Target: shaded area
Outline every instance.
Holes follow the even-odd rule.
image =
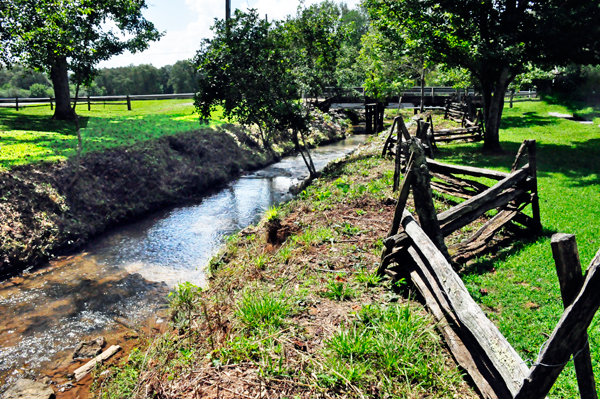
[[[567,94],[548,94],[543,96],[543,100],[549,104],[564,106],[576,116],[584,120],[592,120],[595,118],[600,117],[600,104],[592,101],[586,101],[576,98],[576,96]]]
[[[501,123],[501,129],[519,128],[537,126],[548,126],[557,124],[557,119],[552,117],[546,116],[541,116],[531,113],[526,113],[521,116],[503,116]]]
[[[537,142],[538,154],[537,158],[538,164],[538,177],[548,177],[552,174],[557,173],[562,174],[569,179],[569,185],[574,187],[600,184],[600,137],[584,141],[574,142],[570,145],[566,144],[545,143],[541,140]],[[442,159],[446,158],[454,163],[465,165],[496,169],[508,170],[512,164],[520,143],[510,142],[502,142],[505,153],[501,154],[484,154],[478,147],[472,146],[445,148],[442,147],[438,157]]]
[[[60,121],[54,120],[50,117],[45,115],[33,115],[15,111],[7,112],[7,110],[0,109],[0,125],[3,130],[19,130],[57,133],[65,135],[76,135],[76,130],[74,122],[70,121]],[[80,116],[79,121],[81,128],[86,129],[89,117],[84,116]],[[0,135],[0,143],[4,143],[4,137]]]

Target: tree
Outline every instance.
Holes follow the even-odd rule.
[[[398,47],[387,38],[382,35],[377,29],[373,28],[362,38],[362,46],[359,54],[358,61],[359,66],[363,73],[365,94],[378,100],[384,100],[393,95],[397,95],[405,89],[413,86],[415,75],[410,63],[402,53],[398,51]]]
[[[305,96],[314,100],[323,95],[329,88],[336,87],[338,82],[338,64],[342,51],[342,45],[346,39],[348,31],[341,18],[340,11],[332,1],[325,1],[305,8],[300,6],[295,17],[287,19],[283,27],[285,46],[288,50],[288,57],[293,60],[293,72],[300,87]]]
[[[97,73],[96,65],[101,61],[128,50],[134,53],[145,50],[150,42],[159,39],[161,35],[152,24],[143,17],[141,11],[147,7],[144,0],[3,0],[3,28],[6,33],[1,47],[6,58],[18,57],[22,63],[29,67],[49,73],[54,89],[56,100],[54,119],[69,120],[76,118],[75,110],[70,106],[69,81],[69,70],[73,73],[71,79],[78,85],[89,85]],[[124,35],[126,39],[121,39],[118,35]],[[114,24],[114,28],[106,27]]]
[[[173,65],[170,71],[170,77],[168,81],[169,86],[173,87],[174,93],[185,93],[196,92],[198,85],[197,81],[198,79],[197,72],[193,64],[187,60],[180,60]]]
[[[495,151],[501,150],[499,139],[499,129],[504,103],[504,95],[508,86],[528,63],[541,66],[562,65],[572,62],[585,64],[598,62],[600,27],[597,23],[600,13],[599,1],[529,0],[485,0],[475,1],[453,0],[436,1],[430,0],[365,0],[373,23],[385,34],[393,37],[401,33],[411,40],[419,41],[431,60],[452,67],[463,67],[471,73],[482,93],[486,131],[484,149]]]
[[[226,25],[225,21],[219,19],[213,27],[214,39],[204,39],[195,59],[199,75],[199,89],[195,97],[195,106],[202,119],[208,119],[215,110],[222,109],[224,116],[243,125],[257,127],[264,146],[271,151],[273,142],[277,139],[291,139],[302,155],[311,175],[315,175],[316,171],[304,142],[304,133],[308,131],[308,119],[302,110],[298,84],[292,72],[293,64],[283,44],[281,26],[259,18],[256,10],[249,10],[247,13],[237,10]]]

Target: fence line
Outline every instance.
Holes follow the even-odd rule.
[[[384,246],[378,273],[387,275],[396,280],[404,278],[411,280],[422,295],[450,349],[456,360],[468,373],[484,398],[497,399],[544,399],[567,363],[574,360],[581,397],[587,399],[597,399],[587,333],[587,329],[600,306],[600,250],[583,276],[574,235],[556,234],[552,237],[552,247],[565,310],[548,341],[544,344],[531,368],[527,367],[528,360],[523,360],[473,299],[453,267],[453,262],[468,252],[476,253],[486,246],[493,235],[513,221],[528,227],[534,235],[541,230],[536,168],[537,158],[534,139],[524,141],[517,155],[510,174],[479,168],[443,164],[426,158],[423,146],[418,138],[411,137],[406,130],[398,140],[394,155],[396,159],[395,169],[398,173],[403,165],[406,172],[402,185],[398,188],[399,175],[394,176],[394,186],[400,192],[388,236],[383,242]],[[447,249],[444,237],[477,219],[486,212],[496,207],[499,212],[468,239]],[[435,210],[432,190],[465,199],[465,201],[439,214]],[[413,193],[415,209],[420,223],[405,209],[410,189]],[[471,177],[486,177],[498,181],[494,186],[488,187]],[[522,210],[528,204],[532,204],[533,218],[523,214]],[[518,165],[527,152],[528,163],[519,169]],[[443,182],[431,182],[432,176]]]
[[[88,103],[88,108],[94,103],[114,103],[111,105],[124,105],[118,103],[119,101],[144,100],[193,99],[196,93],[181,93],[177,94],[157,94],[135,95],[96,96],[82,97],[77,97],[77,104]],[[50,105],[52,110],[56,100],[53,98],[23,98],[15,97],[13,98],[0,98],[0,107],[18,109],[23,106],[39,106]],[[476,95],[475,89],[455,89],[451,87],[442,87],[426,86],[424,90],[425,97],[431,98],[440,97],[446,97],[463,95]],[[351,90],[332,91],[324,93],[326,97],[354,98],[358,102],[365,103],[364,88],[355,88]],[[521,91],[517,92],[507,91],[504,97],[512,103],[514,98],[533,98],[537,97],[537,91]],[[421,87],[414,87],[403,92],[399,97],[412,96],[420,96],[421,91]],[[390,98],[390,102],[398,102],[399,96]],[[72,103],[76,98],[71,98]]]
[[[88,104],[88,109],[94,104],[128,105],[128,110],[131,110],[131,101],[150,100],[186,99],[193,99],[196,93],[180,93],[178,94],[164,94],[142,95],[132,95],[102,96],[77,97],[77,104],[81,105]],[[49,105],[52,110],[56,101],[55,98],[22,98],[16,97],[14,98],[0,98],[0,108],[14,108],[18,110],[24,106],[45,106]],[[70,98],[71,103],[75,101],[74,97]]]

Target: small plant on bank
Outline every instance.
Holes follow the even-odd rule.
[[[264,270],[268,258],[267,254],[263,254],[265,253],[258,255],[254,260],[254,262],[257,268],[261,270]]]
[[[267,222],[275,221],[279,221],[280,220],[279,211],[277,207],[276,206],[272,206],[266,211],[265,216]]]
[[[277,257],[282,263],[287,264],[291,258],[292,256],[292,245],[288,244],[280,247],[277,253]]]
[[[267,329],[270,327],[280,328],[284,323],[285,318],[292,312],[292,305],[286,297],[286,293],[282,291],[279,294],[267,291],[258,290],[249,288],[245,290],[236,305],[235,316],[245,328],[249,330],[258,330]]]
[[[336,278],[328,282],[327,286],[325,290],[321,292],[321,295],[327,298],[334,300],[341,301],[348,300],[352,299],[358,295],[356,291],[348,284],[344,278],[340,276],[336,276]]]
[[[168,299],[171,312],[171,318],[174,324],[178,328],[185,328],[189,326],[192,317],[192,313],[200,299],[200,293],[202,292],[202,288],[195,285],[189,282],[185,282],[177,286],[174,291],[173,291],[168,294]]]
[[[371,273],[367,270],[365,269],[361,269],[357,275],[356,277],[356,281],[367,286],[368,287],[374,287],[380,284],[383,278],[379,276],[375,273]]]

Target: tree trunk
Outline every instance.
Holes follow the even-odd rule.
[[[507,89],[509,82],[508,75],[509,71],[508,68],[504,68],[500,71],[500,75],[494,83],[482,84],[485,127],[485,133],[484,150],[494,152],[498,152],[502,151],[499,139],[499,130],[504,104],[504,95]]]
[[[56,105],[53,119],[60,120],[73,120],[77,117],[75,111],[71,108],[70,101],[70,96],[68,74],[68,66],[66,58],[58,58],[52,66],[50,76],[52,81],[55,94]]]

